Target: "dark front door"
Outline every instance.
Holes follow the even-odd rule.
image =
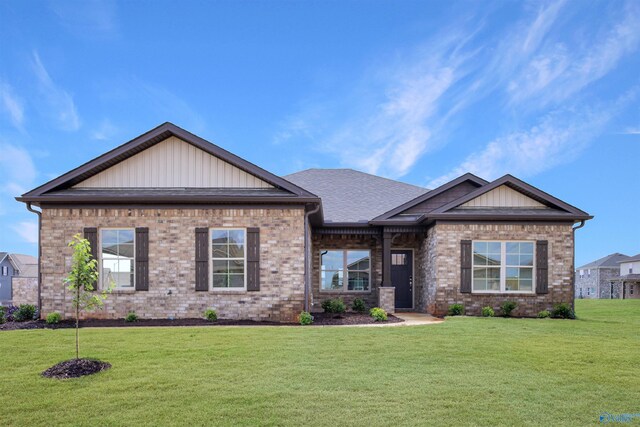
[[[413,261],[412,256],[413,254],[411,250],[391,250],[391,282],[395,289],[395,307],[398,309],[409,309],[413,308]]]

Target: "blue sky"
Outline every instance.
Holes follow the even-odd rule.
[[[637,186],[640,162],[640,2],[492,2],[361,1],[259,2],[149,1],[125,2],[87,1],[27,2],[17,0],[0,2],[0,209],[0,250],[36,254],[36,217],[12,198],[168,120],[280,175],[311,167],[349,167],[432,188],[467,171],[492,180],[508,172],[597,216],[577,233],[577,264],[614,252],[640,253],[640,200]]]

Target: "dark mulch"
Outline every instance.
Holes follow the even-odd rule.
[[[88,375],[91,375],[110,368],[111,364],[97,360],[89,359],[72,359],[58,363],[42,373],[43,377],[60,379],[75,378]]]
[[[81,328],[88,327],[139,327],[162,326],[287,326],[298,325],[298,323],[284,323],[263,321],[220,319],[214,322],[198,318],[190,318],[186,319],[139,319],[134,322],[127,322],[123,319],[92,319],[82,320],[78,323]],[[332,314],[320,313],[313,313],[314,319],[313,325],[352,325],[377,323],[370,315],[349,312],[336,317]],[[0,331],[26,329],[52,329],[75,328],[75,323],[71,318],[51,325],[42,320],[22,322],[8,322],[0,325]],[[395,323],[404,321],[389,314],[387,323]]]
[[[394,316],[389,314],[387,322],[376,322],[375,319],[368,314],[350,313],[344,313],[337,317],[333,314],[323,313],[312,313],[314,320],[313,325],[323,326],[324,325],[354,325],[363,324],[386,323],[396,323],[403,322],[403,320]]]

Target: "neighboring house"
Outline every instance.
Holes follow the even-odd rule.
[[[0,252],[0,304],[5,305],[26,303],[37,304],[37,258],[28,255]]]
[[[624,259],[619,262],[619,274],[617,277],[613,277],[610,282],[611,292],[615,297],[623,299],[631,299],[640,298],[640,254]]]
[[[611,279],[620,275],[620,262],[630,257],[620,253],[614,253],[579,267],[575,272],[575,297],[589,299],[608,299],[612,298],[612,294]],[[616,294],[613,288],[614,299]]]
[[[510,175],[488,182],[469,173],[432,190],[351,170],[335,169],[310,169],[281,178],[168,122],[119,147],[17,198],[31,208],[40,207],[41,316],[57,310],[67,316],[72,314],[71,300],[62,283],[73,256],[67,244],[77,232],[89,239],[101,273],[98,288],[116,284],[103,309],[92,316],[122,317],[131,311],[148,318],[200,317],[207,307],[214,307],[222,318],[291,321],[303,310],[317,311],[326,298],[342,298],[348,303],[361,297],[371,306],[379,305],[389,311],[409,309],[443,316],[451,303],[464,303],[468,314],[477,315],[485,305],[497,308],[506,300],[518,301],[517,315],[532,316],[561,302],[573,303],[574,225],[593,218],[588,214]]]

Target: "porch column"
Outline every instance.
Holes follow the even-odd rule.
[[[384,232],[382,242],[382,267],[383,277],[381,285],[383,287],[392,286],[391,279],[391,253],[392,233]]]

